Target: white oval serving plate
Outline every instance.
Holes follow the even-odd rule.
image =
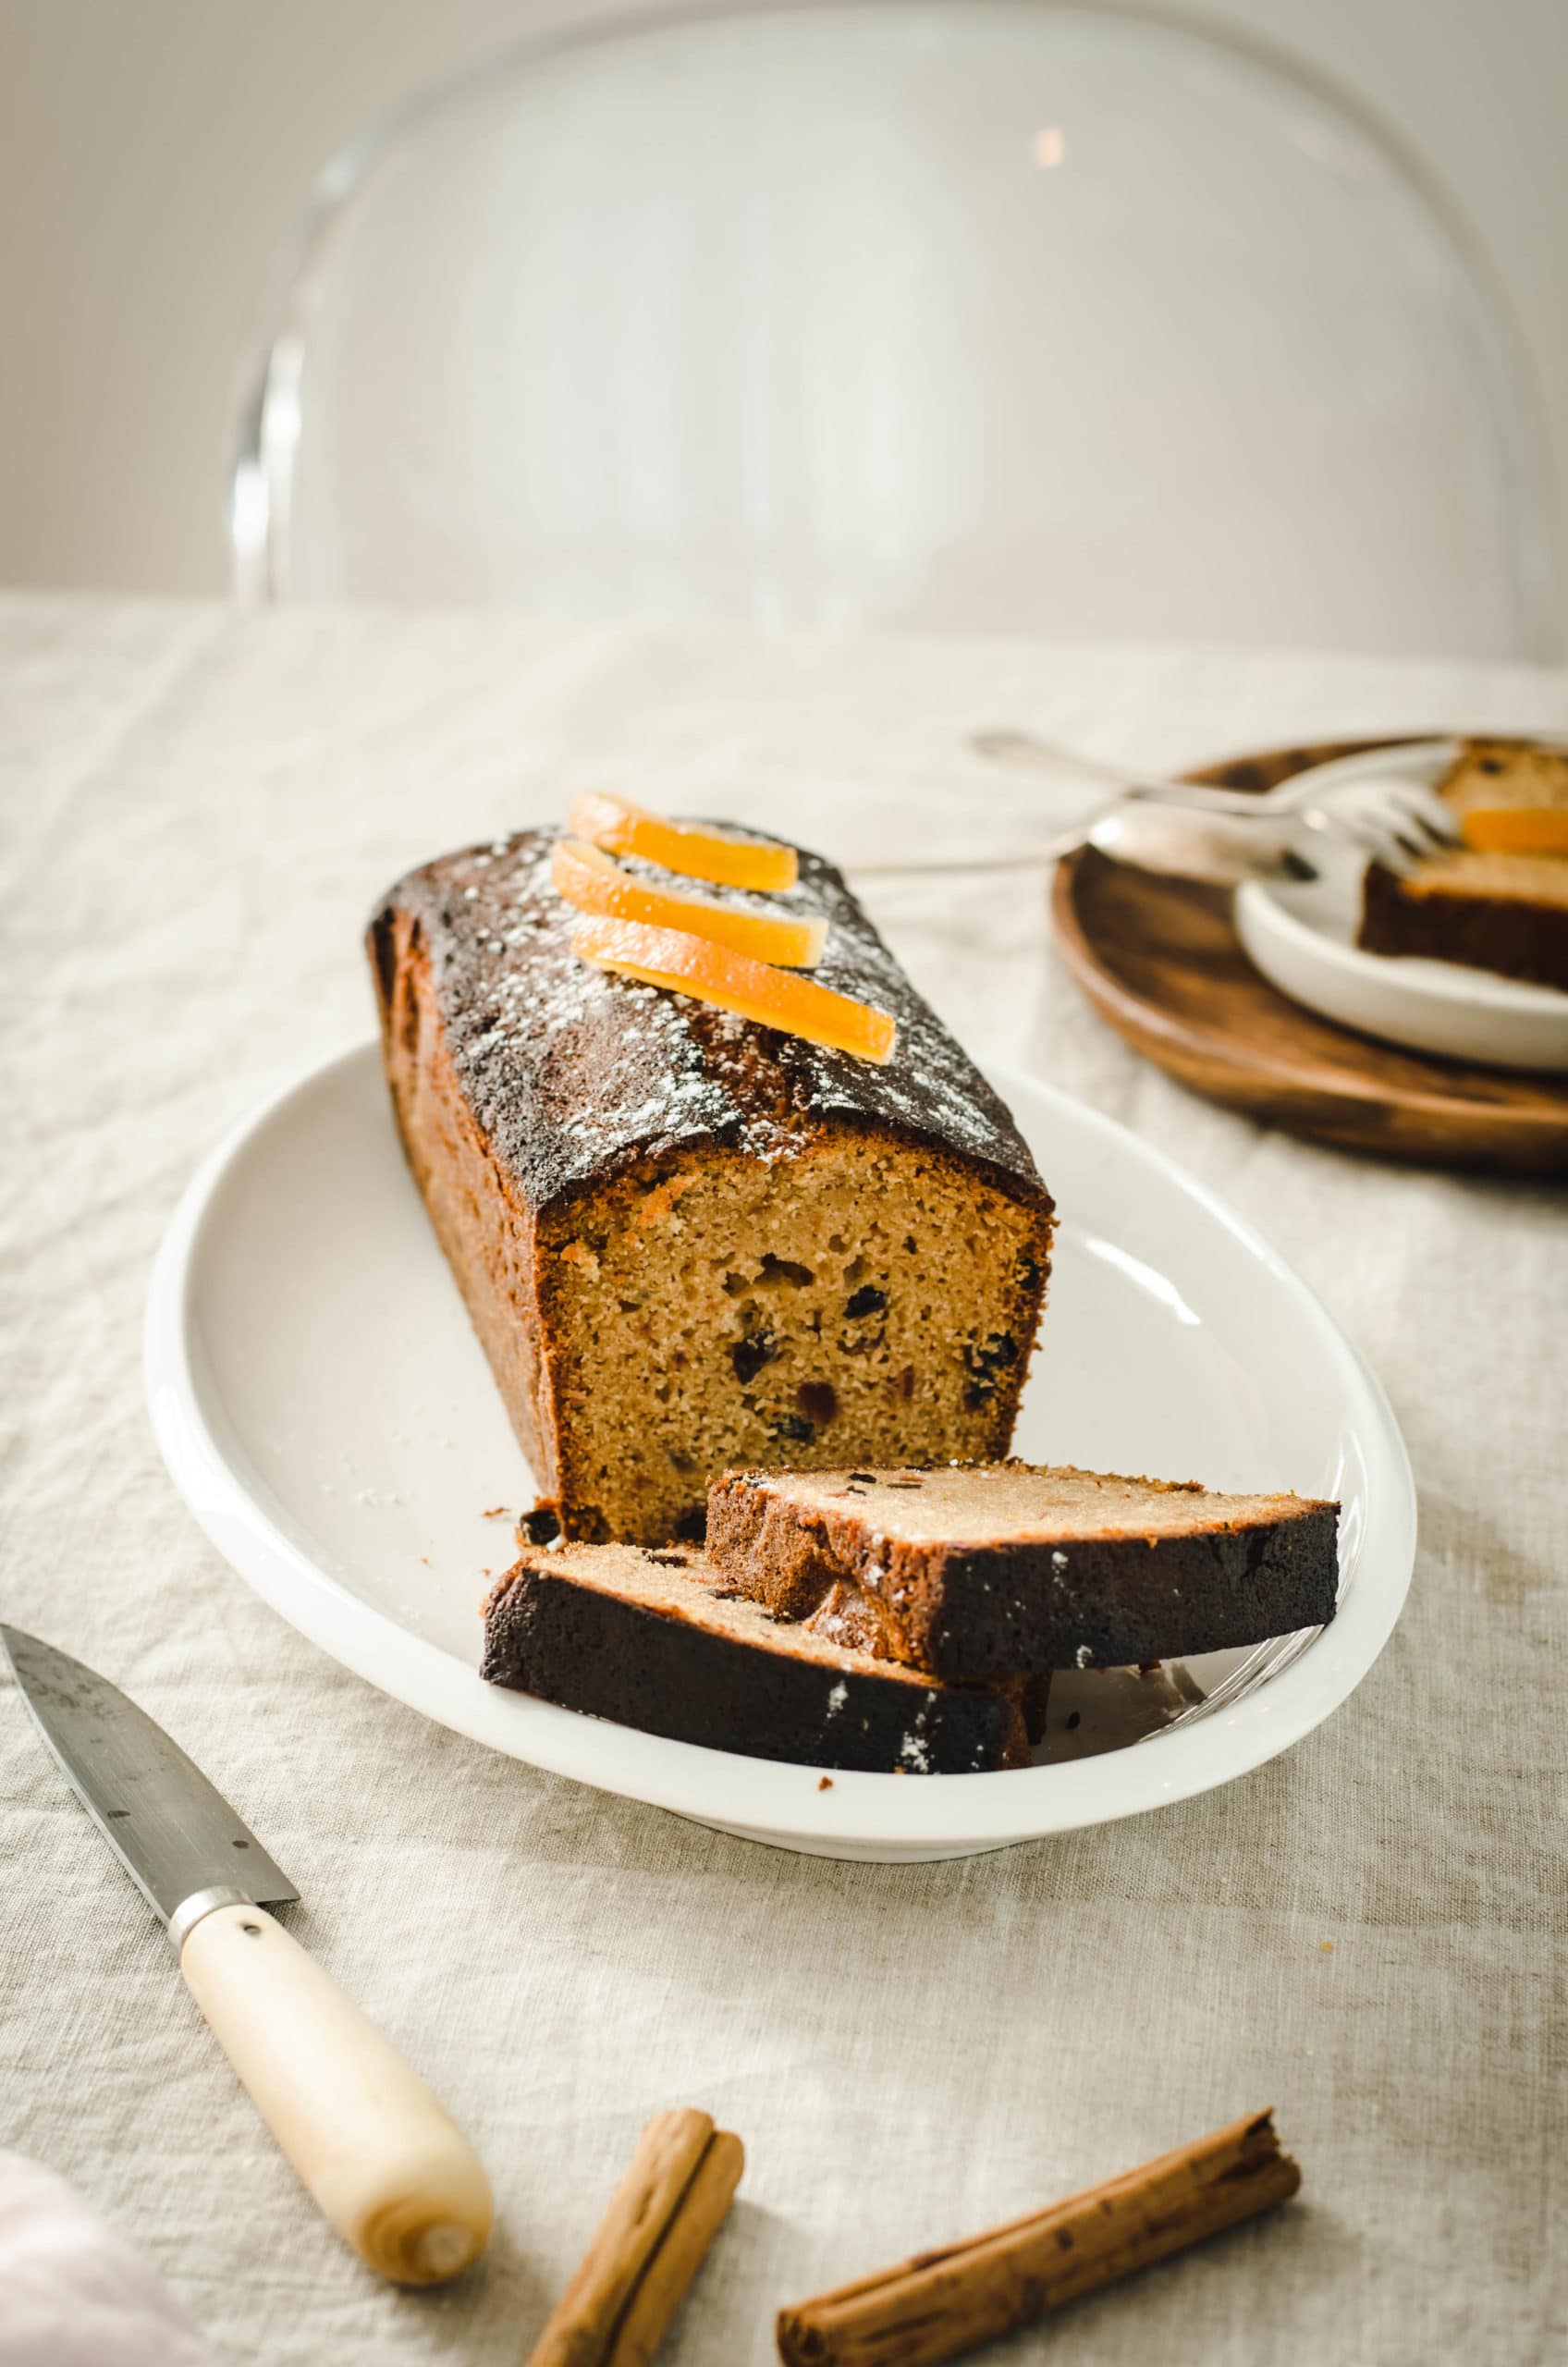
[[[1541,1072],[1568,1071],[1568,995],[1453,963],[1367,953],[1356,945],[1365,861],[1350,847],[1329,847],[1318,877],[1305,882],[1250,882],[1238,889],[1233,905],[1238,938],[1256,966],[1282,994],[1341,1025],[1420,1051],[1490,1065]],[[1452,738],[1378,749],[1339,759],[1292,778],[1292,795],[1382,777],[1436,782],[1459,751]]]
[[[1401,1612],[1415,1556],[1415,1497],[1404,1447],[1380,1387],[1301,1280],[1199,1184],[1116,1124],[1021,1074],[996,1075],[1062,1211],[1048,1309],[1015,1441],[1022,1454],[1252,1490],[1287,1488],[1341,1500],[1341,1605],[1332,1625],[1244,1653],[1208,1655],[1155,1679],[1087,1674],[1057,1679],[1045,1763],[1014,1772],[936,1778],[837,1772],[732,1756],[635,1732],[488,1686],[477,1676],[480,1597],[512,1557],[508,1513],[532,1503],[533,1485],[401,1156],[373,1046],[329,1060],[272,1098],[212,1153],[178,1208],[153,1271],[146,1326],[146,1382],[156,1436],[175,1482],[214,1545],[265,1600],[337,1661],[433,1719],[530,1763],[758,1840],[815,1853],[890,1860],[964,1855],[1149,1809],[1228,1782],[1294,1743],[1343,1701],[1375,1660]]]

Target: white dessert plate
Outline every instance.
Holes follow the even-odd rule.
[[[1321,876],[1309,882],[1251,882],[1237,889],[1234,904],[1236,932],[1251,961],[1279,991],[1310,1010],[1361,1033],[1427,1053],[1489,1065],[1540,1072],[1568,1071],[1568,995],[1457,963],[1367,953],[1356,946],[1365,862],[1348,846],[1327,848]],[[1458,741],[1444,739],[1371,751],[1342,758],[1292,778],[1292,793],[1314,785],[1325,791],[1355,780],[1398,777],[1435,784],[1458,752]]]
[[[146,1321],[146,1379],[153,1426],[174,1480],[213,1542],[266,1601],[340,1662],[430,1718],[532,1764],[758,1840],[815,1853],[890,1860],[961,1855],[1096,1823],[1177,1801],[1244,1773],[1296,1741],[1341,1703],[1372,1664],[1398,1617],[1412,1571],[1415,1528],[1414,1490],[1403,1441],[1378,1383],[1316,1298],[1263,1243],[1191,1178],[1116,1124],[1021,1074],[996,1075],[1062,1212],[1047,1315],[1018,1427],[1017,1451],[1030,1457],[1203,1480],[1220,1489],[1292,1489],[1342,1501],[1341,1611],[1329,1628],[1165,1669],[1059,1677],[1041,1764],[1001,1773],[928,1777],[837,1772],[720,1753],[639,1733],[486,1686],[477,1674],[482,1594],[513,1557],[509,1517],[533,1502],[533,1486],[402,1159],[373,1046],[328,1061],[271,1099],[214,1151],[185,1195],[156,1260]]]

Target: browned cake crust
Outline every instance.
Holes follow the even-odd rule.
[[[1403,877],[1373,863],[1365,875],[1358,944],[1372,953],[1443,960],[1568,991],[1568,863],[1559,857],[1481,852],[1463,848],[1423,864]],[[1568,755],[1512,741],[1467,742],[1436,789],[1439,797],[1458,816],[1483,806],[1568,806]]]
[[[1026,1763],[1026,1746],[1018,1689],[955,1689],[799,1626],[783,1626],[756,1606],[720,1589],[701,1556],[691,1549],[567,1546],[527,1552],[488,1598],[482,1673],[488,1681],[650,1733],[746,1755],[822,1767],[906,1773],[962,1773]]]
[[[549,883],[554,830],[533,830],[443,858],[407,876],[374,915],[369,934],[392,1102],[412,1169],[539,1486],[570,1537],[658,1541],[700,1531],[707,1478],[729,1463],[1005,1453],[1045,1294],[1052,1205],[1007,1110],[911,986],[832,866],[805,852],[791,911],[821,914],[830,925],[823,983],[894,1012],[900,1039],[887,1066],[874,1066],[578,962],[569,943],[576,916]]]
[[[835,1577],[799,1619],[800,1627],[836,1647],[850,1649],[874,1659],[912,1664],[900,1625],[878,1597],[843,1577]],[[1051,1670],[1046,1669],[1021,1675],[999,1676],[994,1682],[995,1691],[1017,1706],[1028,1744],[1038,1744],[1045,1736]],[[714,1581],[726,1589],[733,1583],[714,1571]],[[794,1614],[778,1614],[792,1620]]]
[[[1461,893],[1451,886],[1439,894],[1413,895],[1406,880],[1374,863],[1365,873],[1359,943],[1364,950],[1379,954],[1421,957],[1456,963],[1568,992],[1568,910],[1557,904],[1534,904],[1515,897]]]
[[[1035,1669],[1119,1665],[1252,1644],[1332,1619],[1338,1587],[1337,1504],[1294,1497],[1218,1496],[1196,1486],[1009,1463],[986,1467],[728,1475],[710,1490],[706,1551],[720,1574],[779,1617],[815,1621],[840,1585],[861,1589],[880,1607],[883,1650],[948,1680],[972,1684]]]

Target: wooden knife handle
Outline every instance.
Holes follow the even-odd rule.
[[[453,2277],[480,2256],[490,2234],[494,2205],[486,2176],[466,2139],[402,2055],[325,1970],[263,1908],[230,1904],[202,1915],[184,1941],[179,1965],[197,2004],[277,2143],[327,2221],[368,2266],[398,2284],[430,2285]]]

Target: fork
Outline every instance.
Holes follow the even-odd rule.
[[[987,760],[1043,774],[1074,773],[1116,788],[1117,796],[1047,840],[1007,855],[856,866],[886,877],[935,871],[987,872],[1048,864],[1086,845],[1137,867],[1226,885],[1256,878],[1311,879],[1319,874],[1323,847],[1338,842],[1400,874],[1458,843],[1452,818],[1428,787],[1417,780],[1380,779],[1349,783],[1327,793],[1287,782],[1262,796],[1148,777],[1011,730],[974,733],[968,745]]]

